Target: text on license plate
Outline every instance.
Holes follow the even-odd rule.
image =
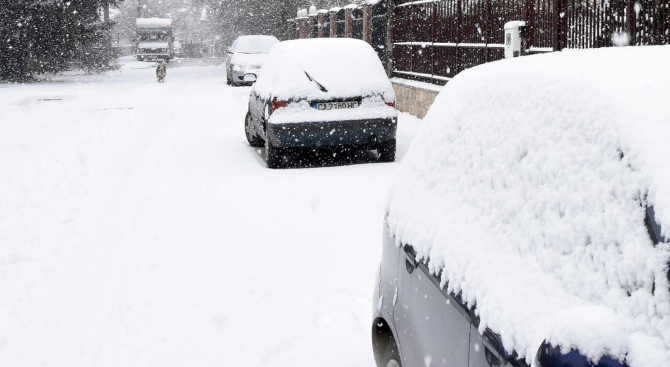
[[[344,102],[329,102],[317,103],[313,103],[313,107],[318,110],[325,110],[348,109],[355,108],[359,107],[359,101],[346,101]]]

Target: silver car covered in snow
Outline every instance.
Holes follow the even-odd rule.
[[[436,99],[399,170],[387,199],[382,260],[373,298],[372,341],[377,367],[449,366],[454,367],[626,367],[670,366],[670,230],[670,144],[670,121],[666,104],[670,97],[669,46],[583,50],[526,57],[489,63],[465,71],[448,83]],[[631,64],[636,66],[635,74],[619,73]]]
[[[227,51],[226,65],[227,79],[227,84],[234,86],[245,84],[244,75],[247,70],[260,69],[266,58],[268,53],[272,47],[280,41],[275,36],[255,35],[246,35],[238,37]]]

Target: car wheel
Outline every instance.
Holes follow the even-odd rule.
[[[283,149],[271,146],[268,140],[265,140],[265,145],[266,163],[268,168],[274,169],[280,167],[283,159]]]
[[[388,367],[402,367],[402,364],[395,341],[390,341],[387,345],[383,360],[383,366]]]
[[[245,131],[248,142],[252,147],[263,147],[263,141],[259,135],[256,132],[253,125],[252,117],[250,112],[248,112],[245,118]]]
[[[378,155],[378,162],[395,162],[396,146],[396,139],[392,139],[380,144],[377,149]]]
[[[232,85],[232,79],[231,74],[227,71],[226,75],[227,79],[227,85]]]

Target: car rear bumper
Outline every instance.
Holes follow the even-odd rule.
[[[316,122],[300,123],[267,124],[267,136],[271,145],[277,147],[322,147],[352,145],[367,146],[373,149],[383,142],[395,139],[397,127],[397,118],[387,118],[385,119],[374,119],[347,121]]]

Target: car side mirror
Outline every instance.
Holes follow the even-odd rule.
[[[243,78],[245,82],[250,82],[252,83],[256,81],[257,79],[257,75],[253,73],[246,73]]]

